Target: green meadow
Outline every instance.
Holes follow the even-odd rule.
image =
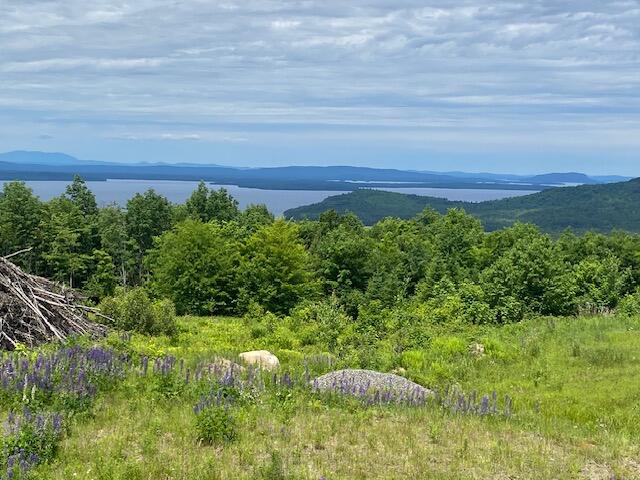
[[[36,469],[35,478],[68,479],[235,479],[506,478],[640,478],[640,388],[640,322],[637,318],[603,317],[537,318],[506,327],[468,327],[432,336],[432,348],[425,348],[419,361],[398,355],[391,363],[404,368],[409,378],[438,380],[448,385],[456,384],[464,391],[492,392],[513,397],[512,415],[483,416],[455,413],[441,406],[365,405],[359,400],[318,394],[302,387],[293,389],[285,395],[273,386],[232,409],[237,436],[230,442],[207,444],[198,439],[194,409],[202,386],[186,386],[170,392],[157,388],[157,378],[131,373],[97,399],[90,411],[74,417],[53,461]],[[175,337],[134,335],[130,339],[113,333],[105,344],[131,355],[174,356],[189,365],[223,356],[233,359],[239,351],[266,347],[282,358],[281,371],[299,372],[306,359],[320,353],[311,348],[293,352],[251,336],[255,326],[243,319],[223,317],[181,317]],[[483,343],[486,352],[481,357],[465,348],[474,342]],[[315,374],[341,365],[315,365]]]

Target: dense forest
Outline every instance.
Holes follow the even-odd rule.
[[[640,211],[637,207],[640,203],[640,179],[630,181],[603,185],[587,185],[576,187],[554,188],[530,195],[476,203],[449,201],[445,199],[364,189],[347,194],[332,196],[319,203],[289,210],[284,214],[288,218],[301,219],[306,218],[317,219],[322,212],[332,209],[340,213],[353,212],[367,225],[372,225],[387,216],[409,219],[428,207],[443,213],[452,208],[461,208],[480,219],[488,230],[492,231],[510,226],[515,222],[532,223],[547,233],[559,233],[570,227],[577,232],[596,231],[607,232],[617,229],[640,232]]]
[[[42,203],[23,182],[6,183],[0,195],[0,255],[31,249],[13,258],[25,270],[83,290],[96,303],[126,287],[143,286],[152,298],[169,299],[180,314],[243,314],[256,308],[284,315],[303,302],[331,302],[351,317],[378,323],[376,312],[425,306],[425,315],[435,318],[464,320],[473,323],[500,323],[516,321],[529,313],[557,315],[607,311],[616,308],[625,297],[633,298],[640,281],[640,236],[621,232],[605,235],[591,232],[580,236],[568,231],[554,239],[530,224],[521,223],[493,232],[486,232],[480,220],[458,208],[441,213],[428,207],[411,219],[385,218],[368,229],[355,215],[326,211],[316,220],[292,221],[276,220],[263,205],[251,206],[241,212],[236,201],[224,190],[210,190],[202,182],[185,204],[174,205],[152,190],[133,196],[124,208],[114,205],[98,208],[95,198],[82,179],[77,176],[62,196]],[[567,191],[579,196],[584,190],[566,190],[546,192],[556,196]],[[526,200],[513,198],[505,203],[516,205]],[[359,192],[355,195],[378,195],[378,192]],[[635,181],[623,186],[635,189]]]
[[[467,478],[470,471],[488,478],[507,472],[511,478],[574,478],[577,469],[591,473],[595,460],[604,464],[605,478],[636,478],[640,421],[637,392],[640,303],[640,235],[622,232],[549,235],[524,222],[488,233],[479,219],[456,207],[442,212],[426,208],[410,219],[386,218],[367,228],[354,214],[325,211],[315,220],[277,220],[261,205],[241,209],[225,190],[211,190],[202,182],[184,204],[176,205],[152,190],[133,196],[125,206],[99,206],[84,181],[77,176],[60,197],[42,203],[23,182],[6,183],[0,195],[0,253],[27,270],[80,290],[99,310],[86,306],[99,334],[34,346],[19,342],[0,343],[13,352],[0,352],[0,416],[6,426],[0,440],[0,477],[5,478],[117,478],[289,479],[296,478],[389,478],[427,478],[437,467],[441,473],[432,478]],[[6,322],[17,299],[5,289],[0,292],[0,316]],[[255,369],[246,356],[270,357],[272,364]],[[36,289],[26,286],[35,302],[52,292]],[[65,306],[70,291],[42,307]]]

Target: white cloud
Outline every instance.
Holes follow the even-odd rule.
[[[33,129],[34,124],[57,122],[83,124],[88,135],[104,139],[104,132],[126,130],[132,137],[161,140],[225,141],[225,132],[211,134],[210,125],[236,125],[241,133],[226,140],[256,138],[253,134],[277,126],[279,136],[297,138],[301,129],[326,137],[326,126],[357,130],[359,138],[376,140],[379,128],[406,129],[418,144],[424,138],[474,137],[476,124],[491,126],[487,137],[511,138],[515,145],[535,127],[572,115],[568,136],[579,135],[583,128],[619,131],[620,135],[606,134],[610,142],[621,142],[640,129],[640,0],[560,2],[553,0],[470,1],[362,0],[347,2],[332,0],[229,0],[223,3],[200,0],[110,0],[49,2],[30,0],[5,0],[0,3],[0,104],[7,110],[0,120],[13,122],[12,128]]]
[[[283,19],[279,19],[271,22],[272,29],[273,28],[277,30],[281,30],[292,29],[297,27],[302,23],[299,21],[289,20]]]

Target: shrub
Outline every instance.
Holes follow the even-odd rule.
[[[427,378],[431,378],[437,383],[442,384],[451,383],[455,378],[454,371],[453,367],[449,364],[444,362],[436,361],[431,363],[429,370],[429,377]]]
[[[423,299],[431,295],[426,301],[429,308],[430,316],[434,322],[441,323],[458,322],[462,323],[481,324],[492,323],[496,321],[496,313],[485,300],[485,294],[482,288],[476,284],[464,282],[457,287],[445,279],[436,285],[431,292],[427,292],[423,284],[419,293],[418,297]]]
[[[259,339],[268,335],[269,334],[269,330],[267,325],[260,323],[252,323],[250,326],[250,335],[252,339]]]
[[[169,300],[151,301],[145,289],[138,287],[127,291],[119,290],[114,297],[109,297],[101,302],[100,307],[102,313],[113,320],[113,326],[120,330],[133,331],[151,335],[163,334],[172,335],[176,333],[177,328],[173,303]]]
[[[401,359],[401,365],[408,370],[415,371],[420,371],[424,369],[426,364],[427,359],[427,355],[424,351],[416,350],[409,350],[404,352],[403,353]]]
[[[444,359],[448,359],[455,356],[467,353],[467,344],[461,339],[454,336],[448,337],[438,337],[433,339],[431,343],[431,350],[438,356]]]
[[[512,346],[509,346],[497,339],[492,337],[484,337],[481,341],[484,347],[486,355],[492,358],[500,360],[509,360],[517,357],[518,353],[516,348]],[[534,341],[527,344],[526,351],[529,356],[536,357],[540,354],[540,345],[538,341]]]
[[[279,360],[280,360],[281,364],[292,365],[302,365],[305,359],[304,354],[294,350],[286,349],[282,349],[277,352]]]
[[[640,315],[640,290],[633,294],[625,296],[621,301],[617,308],[616,312],[621,315],[630,317]]]
[[[280,323],[275,329],[268,338],[269,340],[269,344],[275,348],[280,349],[292,350],[300,346],[300,342],[295,333],[286,325]]]
[[[196,425],[198,440],[204,443],[211,444],[222,444],[230,442],[237,438],[237,426],[235,420],[229,411],[228,406],[216,405],[211,405],[197,413],[196,421]]]
[[[577,299],[580,312],[593,313],[607,312],[618,304],[630,279],[630,270],[621,268],[619,259],[609,256],[602,259],[590,258],[581,261],[575,269],[575,273],[577,285]]]
[[[320,302],[307,302],[302,304],[295,308],[291,314],[291,325],[294,330],[298,331],[303,345],[318,345],[323,349],[334,353],[338,349],[342,337],[348,336],[353,325],[353,321],[344,311],[334,297],[328,300]]]

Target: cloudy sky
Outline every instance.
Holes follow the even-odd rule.
[[[565,170],[640,175],[640,0],[513,0],[509,1],[425,0],[220,0],[0,0],[0,151],[27,149],[65,152],[85,159],[131,161],[192,161],[234,165],[347,164],[442,170],[456,169],[528,173]]]

